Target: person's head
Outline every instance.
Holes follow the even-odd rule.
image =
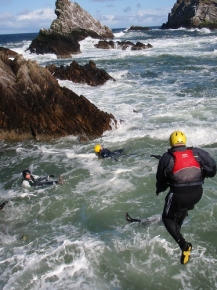
[[[31,174],[30,170],[23,170],[22,174],[24,179],[30,179],[31,178]]]
[[[175,131],[170,135],[169,142],[170,140],[170,145],[171,147],[176,146],[186,145],[186,140],[187,140],[186,136],[183,132],[179,131]]]
[[[102,149],[101,145],[97,144],[96,146],[95,144],[94,150],[96,153],[100,153],[100,152]]]

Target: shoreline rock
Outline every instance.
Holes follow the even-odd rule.
[[[105,70],[97,68],[95,63],[93,61],[89,61],[89,63],[83,66],[79,65],[76,61],[72,61],[71,64],[66,66],[62,65],[58,67],[54,64],[51,65],[46,67],[52,74],[52,75],[58,79],[63,80],[69,80],[75,83],[83,83],[87,84],[91,86],[96,86],[103,85],[106,81],[111,80],[115,81],[115,79],[110,76]]]
[[[100,110],[87,99],[83,95],[79,96],[65,87],[60,87],[56,78],[52,75],[48,69],[39,66],[36,61],[28,60],[27,62],[22,55],[17,54],[13,60],[9,59],[7,55],[0,51],[0,88],[1,92],[0,97],[0,140],[22,140],[26,139],[47,140],[73,135],[78,137],[80,141],[91,140],[101,136],[105,131],[114,129],[117,125],[117,121],[113,115]]]

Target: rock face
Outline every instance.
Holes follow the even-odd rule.
[[[202,28],[217,29],[217,0],[177,0],[177,1],[168,16],[168,22],[163,24],[160,29],[176,29],[182,27],[190,29],[191,28]]]
[[[7,55],[0,51],[0,140],[23,140],[29,138],[45,140],[71,135],[77,136],[82,140],[86,140],[93,139],[102,135],[104,131],[109,130],[116,127],[116,121],[113,115],[101,111],[83,96],[79,96],[70,90],[64,87],[60,87],[55,77],[45,68],[40,66],[34,61],[24,59],[22,55],[17,55],[13,60],[9,59]]]
[[[9,57],[13,57],[12,58],[16,56],[18,53],[14,51],[4,47],[0,47],[0,52],[2,52]]]
[[[89,36],[93,38],[105,39],[106,38],[113,38],[114,36],[111,30],[107,27],[102,25],[88,13],[84,10],[76,3],[71,2],[68,0],[56,0],[56,8],[55,12],[58,17],[52,23],[49,30],[41,29],[37,38],[33,40],[28,49],[33,53],[40,54],[48,53],[52,53],[56,54],[60,58],[71,57],[71,54],[81,53],[80,48],[79,42]]]
[[[64,80],[70,80],[76,83],[83,83],[87,84],[91,86],[98,86],[103,84],[108,80],[113,80],[115,81],[106,71],[102,69],[98,69],[93,61],[89,61],[89,63],[83,66],[79,65],[76,61],[73,61],[70,65],[57,67],[54,64],[47,67],[52,74],[54,76],[59,79]]]
[[[65,34],[70,34],[80,30],[86,30],[89,36],[97,38],[113,38],[114,36],[109,28],[100,24],[100,22],[95,19],[87,12],[82,9],[77,3],[73,3],[68,0],[56,0],[56,7],[55,14],[57,15],[57,19],[52,22],[50,29],[58,33]]]
[[[104,49],[115,49],[113,48],[119,49],[119,48],[123,50],[129,49],[134,50],[140,50],[150,48],[154,47],[152,45],[148,43],[147,45],[140,42],[138,42],[135,44],[132,42],[128,41],[124,41],[122,42],[118,41],[115,43],[114,41],[110,41],[102,40],[103,41],[99,41],[97,44],[93,45],[97,48]]]

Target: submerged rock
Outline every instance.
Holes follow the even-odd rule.
[[[76,54],[81,53],[80,48],[79,42],[89,36],[89,37],[103,39],[109,38],[113,38],[114,36],[111,30],[106,26],[101,25],[100,22],[93,18],[89,13],[84,10],[76,3],[71,2],[68,0],[56,0],[56,8],[55,12],[58,17],[52,23],[49,30],[41,29],[38,36],[33,40],[28,49],[33,53],[39,54],[52,53],[56,54],[58,58],[62,58],[71,57],[72,54]]]
[[[168,22],[163,24],[160,29],[177,29],[183,27],[188,29],[193,28],[202,28],[217,29],[217,0],[192,0],[194,1],[186,0],[177,0],[168,16]]]
[[[67,88],[59,86],[58,82],[48,69],[41,67],[34,61],[24,59],[22,55],[17,55],[12,61],[5,53],[0,53],[0,140],[21,140],[29,138],[34,138],[38,140],[48,140],[52,138],[57,138],[70,135],[78,136],[80,140],[84,140],[93,139],[102,135],[104,131],[113,129],[116,125],[116,121],[113,115],[107,113],[100,110],[83,96],[79,96]]]
[[[73,61],[70,65],[57,67],[54,64],[47,67],[53,75],[54,76],[59,79],[64,80],[70,80],[76,83],[85,83],[91,86],[98,86],[103,84],[108,80],[114,80],[105,70],[97,68],[95,63],[93,61],[89,61],[89,63],[83,66],[79,65],[76,61]]]

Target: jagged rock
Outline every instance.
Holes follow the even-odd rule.
[[[76,61],[73,61],[70,65],[57,67],[54,64],[47,67],[53,75],[54,76],[59,79],[64,80],[70,80],[76,83],[85,83],[91,86],[96,86],[104,84],[107,80],[114,80],[106,71],[102,69],[98,69],[93,61],[89,61],[89,64],[87,64],[83,66],[79,65]]]
[[[151,29],[148,27],[136,26],[132,25],[127,31],[146,31]]]
[[[114,36],[111,30],[106,26],[101,25],[100,22],[93,18],[89,13],[84,10],[75,2],[74,3],[67,0],[56,0],[56,7],[55,14],[57,15],[57,19],[52,22],[50,29],[58,33],[65,34],[70,34],[80,30],[86,30],[89,36],[97,38],[113,38]]]
[[[79,96],[67,88],[59,86],[58,82],[48,69],[41,67],[34,61],[24,59],[22,55],[18,55],[12,60],[8,58],[6,54],[0,52],[0,140],[21,140],[29,138],[44,140],[70,135],[78,136],[82,140],[93,139],[102,135],[104,131],[109,130],[116,127],[116,121],[113,115],[107,113],[100,110],[83,96]]]
[[[103,40],[99,41],[97,44],[93,45],[97,48],[104,49],[108,49],[115,48],[115,44],[114,41],[110,41]]]
[[[140,50],[150,48],[154,47],[152,45],[148,43],[147,45],[140,42],[137,42],[135,45],[133,42],[129,41],[122,41],[124,42],[116,41],[118,42],[109,41],[103,40],[105,41],[99,41],[97,44],[93,45],[97,48],[103,49],[107,49],[122,48],[120,49],[125,50],[129,48],[132,50]]]
[[[11,58],[15,57],[18,53],[14,51],[4,47],[0,47],[0,52],[1,52],[8,56],[9,57],[13,57]]]
[[[32,52],[30,53],[42,54],[51,53],[55,54],[59,58],[71,58],[72,53],[73,54],[77,54],[81,53],[80,49],[80,45],[75,37],[71,35],[62,35],[55,32],[50,31],[42,29],[41,29],[38,36],[33,40],[28,49]]]
[[[193,28],[203,28],[205,27],[211,29],[217,29],[217,0],[177,0],[168,16],[168,22],[163,24],[160,29],[177,29],[183,27],[188,29]]]
[[[73,54],[81,53],[80,48],[79,42],[89,36],[89,37],[103,39],[109,38],[113,38],[114,36],[111,30],[106,26],[101,25],[100,22],[93,18],[89,13],[84,10],[76,3],[71,2],[68,0],[56,0],[56,8],[55,12],[58,17],[52,23],[49,30],[41,29],[38,36],[33,40],[28,49],[33,53],[39,54],[52,53],[56,54],[58,58],[64,58],[69,57]]]

